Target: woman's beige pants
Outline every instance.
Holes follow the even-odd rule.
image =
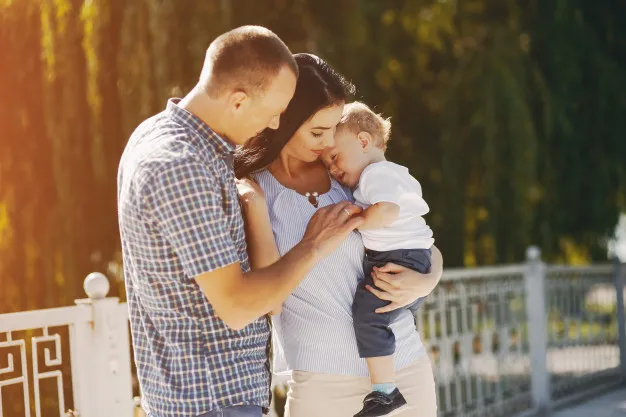
[[[321,374],[302,371],[293,371],[286,404],[285,417],[351,417],[361,410],[364,397],[372,390],[369,378],[327,374]],[[428,358],[425,354],[424,357],[407,367],[399,371],[396,376],[396,383],[409,405],[393,417],[437,417],[436,389],[431,364]]]

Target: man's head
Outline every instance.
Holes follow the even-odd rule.
[[[335,146],[323,150],[322,159],[329,169],[332,176],[342,183],[350,187],[357,187],[361,173],[370,164],[384,159],[384,155],[391,131],[391,122],[387,119],[371,110],[368,106],[360,102],[353,102],[344,106],[343,114],[335,134]]]
[[[213,101],[219,101],[223,110],[222,119],[222,132],[231,142],[240,145],[266,128],[276,129],[279,125],[280,115],[287,107],[294,93],[298,74],[298,67],[290,51],[278,36],[266,28],[255,26],[244,26],[225,33],[214,40],[208,48],[199,84]]]

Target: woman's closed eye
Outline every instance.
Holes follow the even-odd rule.
[[[312,132],[312,136],[316,138],[320,138],[323,134],[323,132]]]

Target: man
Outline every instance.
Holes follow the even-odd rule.
[[[250,271],[232,164],[233,149],[267,127],[275,129],[295,90],[298,68],[289,49],[275,34],[265,28],[248,26],[225,33],[210,44],[198,85],[184,98],[169,100],[166,110],[142,123],[132,135],[121,159],[118,176],[118,209],[132,337],[144,407],[150,417],[260,416],[269,404],[269,370],[267,353],[270,331],[266,315],[274,307],[282,303],[317,262],[334,250],[361,221],[358,207],[345,203],[322,209],[311,221],[301,243],[279,261],[265,269]]]

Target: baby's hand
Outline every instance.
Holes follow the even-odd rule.
[[[370,206],[363,212],[362,216],[364,217],[365,221],[359,228],[359,230],[367,230],[384,228],[390,225],[398,219],[400,211],[400,208],[397,204],[389,202],[379,202]]]

